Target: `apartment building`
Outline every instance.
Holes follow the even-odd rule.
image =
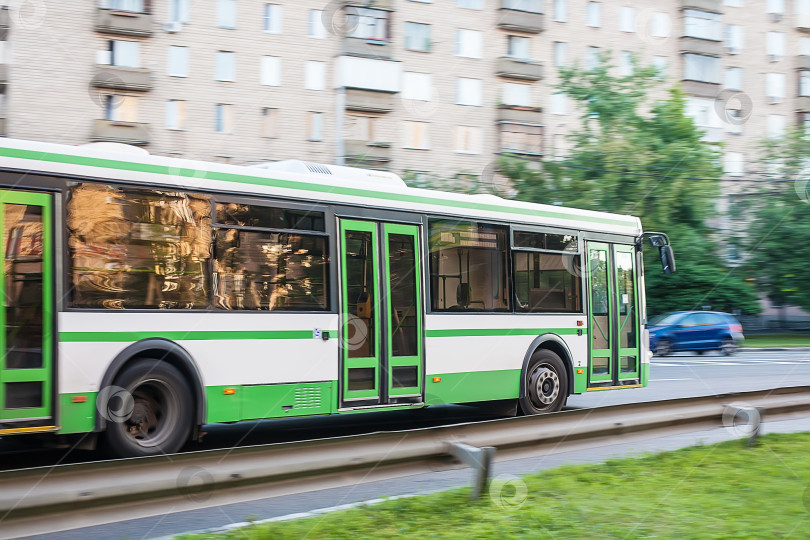
[[[290,158],[388,169],[400,174],[425,174],[472,179],[488,173],[500,155],[509,153],[537,161],[566,153],[566,134],[579,125],[574,104],[554,88],[558,66],[599,62],[599,52],[611,50],[619,72],[631,74],[631,56],[658,66],[667,84],[681,84],[689,96],[688,112],[705,131],[707,141],[722,142],[727,178],[745,178],[753,151],[764,136],[777,136],[796,122],[810,126],[810,0],[645,0],[270,0],[104,0],[78,3],[49,0],[12,1],[0,14],[0,81],[3,91],[0,129],[5,136],[73,144],[108,140],[140,145],[155,154],[247,164]]]

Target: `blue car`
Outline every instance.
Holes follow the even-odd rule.
[[[699,355],[708,350],[717,350],[728,356],[735,353],[744,338],[741,324],[731,315],[727,313],[706,311],[684,311],[680,312],[671,312],[651,319],[648,327],[650,338],[650,349],[658,356],[664,356],[679,351],[696,351]]]

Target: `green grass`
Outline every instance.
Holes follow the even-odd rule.
[[[743,346],[750,347],[783,347],[810,346],[810,334],[746,334]]]
[[[776,434],[763,437],[755,447],[749,448],[740,440],[635,458],[614,459],[600,465],[566,466],[522,478],[516,491],[513,483],[495,487],[477,502],[470,502],[468,488],[386,502],[301,520],[252,526],[220,536],[209,534],[187,538],[310,539],[341,538],[356,540],[364,538],[509,538],[516,537],[561,539],[644,538],[689,539],[810,538],[810,433],[786,435]]]

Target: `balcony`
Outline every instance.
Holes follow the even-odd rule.
[[[810,32],[810,14],[805,13],[801,13],[796,15],[796,27],[801,31],[806,32]]]
[[[716,13],[722,13],[722,0],[683,0],[681,8],[684,9],[692,9]]]
[[[680,51],[683,53],[692,53],[710,56],[719,57],[723,55],[723,43],[720,41],[713,41],[692,37],[684,36],[680,38]]]
[[[496,74],[501,77],[533,81],[539,80],[543,78],[543,72],[541,63],[509,57],[499,57],[496,63]]]
[[[375,91],[348,88],[345,93],[345,109],[353,111],[380,113],[386,113],[394,110],[394,95],[390,93]]]
[[[394,0],[344,0],[344,5],[348,6],[363,7],[368,8],[385,10],[392,11],[394,10]]]
[[[391,147],[390,143],[377,143],[360,140],[344,140],[345,148],[344,152],[347,164],[371,168],[386,168],[391,159]]]
[[[360,38],[344,38],[343,54],[370,58],[385,59],[390,59],[392,55],[392,47],[389,41],[373,40],[368,40]]]
[[[810,70],[810,56],[803,55],[799,55],[797,57],[796,68],[802,70]]]
[[[536,107],[517,106],[507,105],[498,105],[497,122],[512,122],[538,125],[542,124],[542,108]]]
[[[796,100],[796,110],[800,112],[810,112],[810,97],[806,96],[799,96]]]
[[[104,65],[98,65],[90,85],[99,88],[104,88],[134,91],[148,91],[152,88],[151,79],[151,71],[144,68],[127,68],[118,66]]]
[[[96,31],[104,33],[142,37],[151,35],[153,33],[152,24],[152,18],[151,14],[122,11],[99,8],[96,15],[95,27]]]
[[[699,81],[683,80],[682,85],[685,93],[697,97],[716,98],[721,88],[720,83],[711,83]]]
[[[505,30],[537,34],[543,31],[544,27],[544,14],[531,12],[521,11],[509,8],[501,8],[499,11],[498,27]]]
[[[111,120],[95,120],[93,128],[92,139],[96,141],[117,142],[135,145],[148,145],[150,140],[148,124],[144,123],[115,121]]]

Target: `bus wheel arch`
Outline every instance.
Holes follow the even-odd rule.
[[[148,338],[129,345],[116,356],[110,364],[100,384],[100,389],[110,388],[118,377],[131,365],[143,359],[157,359],[170,365],[180,373],[188,386],[194,399],[192,411],[192,439],[198,437],[199,427],[205,423],[205,392],[200,373],[191,355],[181,346],[167,339],[161,338]],[[107,421],[97,410],[95,425],[95,431],[105,431]]]
[[[546,333],[535,338],[530,345],[524,357],[521,373],[519,393],[519,399],[522,400],[526,398],[527,390],[526,384],[527,378],[527,373],[531,366],[532,360],[539,351],[547,350],[555,354],[560,360],[565,370],[566,380],[566,397],[574,393],[574,381],[573,358],[569,348],[565,342],[559,335],[551,333]]]

